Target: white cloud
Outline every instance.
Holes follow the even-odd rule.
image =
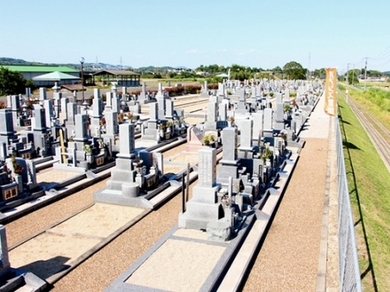
[[[235,50],[234,53],[236,55],[240,55],[240,56],[244,55],[255,54],[263,52],[256,49],[252,48],[253,49],[243,50]]]
[[[202,54],[205,52],[198,49],[189,49],[184,52],[187,54]]]

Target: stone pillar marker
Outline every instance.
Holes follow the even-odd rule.
[[[117,94],[113,94],[112,103],[112,110],[115,112],[119,113],[120,111],[120,104],[119,99]]]
[[[272,130],[272,109],[270,108],[265,108],[264,111],[264,125],[263,130]]]
[[[6,231],[4,226],[2,225],[0,225],[0,245],[1,243],[0,252],[0,274],[1,274],[6,271],[10,268],[10,265],[8,253],[8,248],[7,244]]]
[[[92,134],[92,136],[99,136],[97,132],[100,132],[100,119],[102,118],[103,106],[102,101],[100,97],[100,90],[95,88],[94,91],[94,96],[93,100],[92,109],[91,123],[90,127]]]
[[[84,142],[88,140],[88,116],[84,114],[78,114],[76,115],[75,116],[75,132],[76,136],[75,136],[74,140],[80,142]]]
[[[162,85],[160,82],[158,86],[158,91],[156,96],[158,107],[158,118],[161,119],[165,119],[165,111],[166,107],[165,102],[165,98],[162,92]]]
[[[246,107],[246,101],[245,92],[245,88],[241,88],[240,90],[239,99],[237,105],[236,111],[234,111],[238,114],[245,114],[247,112]]]
[[[47,128],[46,125],[47,124],[46,122],[45,109],[43,108],[38,104],[34,104],[34,127],[32,127],[32,130],[42,131],[45,132]]]
[[[206,79],[204,82],[204,84],[202,90],[201,96],[203,97],[207,97],[209,96],[208,87],[208,83]]]
[[[216,182],[216,160],[215,149],[211,148],[203,148],[199,151],[198,170],[199,168],[198,181],[198,185],[201,187],[207,187],[211,188],[215,186]]]
[[[224,163],[236,164],[237,162],[237,153],[236,149],[238,141],[237,140],[237,129],[234,127],[228,127],[223,129],[222,136],[222,142],[224,146],[223,149],[223,157],[221,161],[226,162]]]
[[[113,139],[116,134],[118,134],[118,121],[117,119],[118,113],[111,111],[109,111],[105,113],[106,125],[106,135]]]
[[[119,126],[120,148],[120,152],[117,154],[116,165],[111,172],[111,177],[107,184],[107,188],[94,194],[94,200],[98,202],[112,203],[115,204],[141,206],[146,206],[145,201],[147,200],[137,200],[136,198],[139,194],[139,186],[136,181],[137,173],[133,164],[135,156],[134,149],[134,125],[132,124],[124,123]]]
[[[205,130],[216,130],[217,128],[218,108],[218,104],[216,100],[213,100],[213,96],[212,95],[208,104],[208,108],[207,119],[204,125]]]
[[[44,87],[40,87],[39,90],[39,101],[42,102],[47,99],[46,88]]]
[[[59,119],[61,124],[62,124],[66,121],[68,116],[67,111],[67,104],[69,103],[69,99],[66,97],[62,97],[60,100],[60,108]]]
[[[220,189],[220,185],[216,183],[216,149],[207,147],[202,147],[198,153],[199,157],[198,170],[198,184],[193,189],[193,196],[190,201],[187,202],[187,207],[186,212],[179,215],[179,227],[191,229],[206,229],[209,223],[212,222],[218,221],[218,216],[219,204],[217,201],[217,193]]]
[[[49,128],[51,128],[51,124],[53,115],[53,105],[51,101],[52,100],[44,100],[43,102],[43,106],[45,110],[46,127]]]
[[[157,130],[158,107],[158,105],[155,101],[154,103],[150,103],[149,106],[150,110],[149,111],[149,119],[147,123],[147,128],[145,129],[144,130],[142,134],[142,139],[152,140],[156,140]]]
[[[263,113],[262,111],[258,111],[258,112],[252,114],[253,120],[253,129],[252,136],[253,140],[258,140],[262,136],[263,126]]]
[[[141,92],[139,96],[138,101],[142,102],[140,103],[145,103],[146,99],[146,85],[144,81],[142,83],[142,87]]]
[[[59,87],[57,82],[55,82],[55,84],[52,89],[54,90],[53,95],[54,105],[55,117],[58,118],[60,117],[60,111],[61,107],[60,106],[60,102],[62,97],[62,93],[60,91],[61,87],[60,86]]]
[[[166,102],[166,112],[165,116],[168,120],[169,119],[173,117],[174,109],[174,101],[169,99]]]
[[[276,108],[274,116],[274,128],[278,130],[284,129],[284,109],[283,111],[284,105],[282,99],[282,95],[279,93],[277,93],[276,96]]]
[[[106,101],[105,110],[111,110],[112,108],[112,92],[106,92]]]
[[[16,137],[15,136],[16,130],[15,132],[14,127],[12,119],[12,114],[10,110],[11,109],[5,108],[7,109],[0,109],[0,143],[3,142],[6,144],[6,150],[10,144],[10,138]]]
[[[134,130],[134,125],[132,124],[121,124],[120,126],[119,124],[120,142],[120,153],[117,154],[117,157],[126,158],[133,158],[134,156],[135,143]]]
[[[240,139],[240,145],[239,149],[246,150],[253,150],[252,143],[252,138],[253,124],[252,120],[248,119],[246,119],[242,121],[242,125]]]
[[[11,105],[11,109],[13,118],[13,123],[15,128],[19,126],[20,126],[19,119],[18,121],[20,110],[20,99],[18,95],[13,95],[9,98],[11,99],[11,104],[9,104],[8,103],[8,107]]]

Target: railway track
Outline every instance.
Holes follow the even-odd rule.
[[[378,153],[381,157],[383,161],[389,172],[390,172],[390,131],[379,122],[375,117],[362,107],[356,103],[353,99],[349,97],[348,102],[352,110],[366,131]]]

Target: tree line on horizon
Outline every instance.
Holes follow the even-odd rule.
[[[165,66],[166,67],[157,67],[149,66],[147,71],[145,68],[134,69],[129,67],[127,70],[131,70],[141,74],[141,78],[155,78],[184,79],[191,79],[195,80],[203,78],[211,83],[221,82],[224,77],[218,77],[219,74],[230,72],[230,79],[243,81],[255,78],[260,79],[264,78],[273,79],[303,80],[310,79],[325,79],[325,68],[317,69],[310,71],[299,63],[295,61],[290,61],[282,67],[277,66],[271,69],[265,69],[258,67],[248,67],[237,64],[233,64],[226,67],[215,64],[209,65],[201,65],[194,69],[187,69],[183,67],[177,68]],[[32,80],[26,80],[20,72],[12,71],[1,66],[3,65],[50,65],[48,64],[27,62],[21,59],[3,58],[0,57],[0,96],[12,94],[15,92],[24,92],[25,87],[35,88]],[[389,76],[382,72],[374,70],[366,70],[363,68],[350,70],[338,78],[344,79],[348,76],[350,83],[358,83],[358,76],[376,77]],[[61,65],[59,64],[49,64],[52,65]]]

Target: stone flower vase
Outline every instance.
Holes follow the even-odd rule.
[[[15,174],[14,179],[15,177],[15,181],[18,185],[18,190],[19,194],[23,192],[23,182],[22,175],[18,174]]]

